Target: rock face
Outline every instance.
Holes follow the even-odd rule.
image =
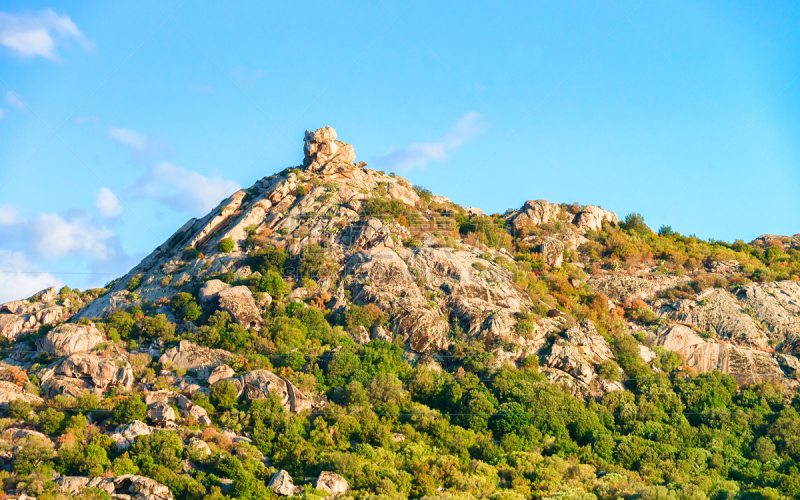
[[[213,279],[206,282],[201,288],[198,294],[198,298],[201,304],[205,305],[213,302],[221,291],[229,289],[231,286],[217,279]]]
[[[253,328],[260,329],[262,322],[261,312],[256,304],[251,291],[245,286],[237,286],[220,291],[217,295],[220,308],[230,313],[233,319],[239,324],[248,328]]]
[[[353,146],[341,141],[336,140],[337,136],[336,131],[331,127],[323,127],[313,132],[306,131],[304,142],[304,154],[305,152],[304,166],[308,167],[314,164],[323,165],[332,161],[351,163],[355,162],[355,154]]]
[[[176,416],[174,411],[170,406],[175,406],[180,410],[181,416],[192,418],[203,425],[210,425],[211,421],[206,410],[202,407],[192,401],[181,393],[165,390],[149,392],[145,397],[145,402],[148,406],[148,417],[159,423],[164,424],[175,420]]]
[[[299,413],[312,407],[312,402],[310,397],[304,394],[289,381],[278,376],[267,370],[255,370],[232,379],[237,388],[239,396],[243,393],[250,400],[268,397],[270,392],[278,394],[284,407],[294,413]]]
[[[294,485],[293,480],[286,470],[281,470],[273,475],[267,486],[277,494],[285,496],[292,496],[301,492],[301,488]]]
[[[789,379],[776,359],[766,352],[740,347],[711,340],[704,339],[690,328],[683,325],[675,325],[661,330],[658,336],[658,344],[668,350],[680,353],[686,358],[686,364],[700,373],[716,370],[729,374],[740,383],[747,384],[770,380],[778,381],[795,390],[800,386],[796,380]],[[784,355],[788,362],[797,363],[796,358],[790,360]]]
[[[736,297],[741,300],[744,305],[752,311],[756,319],[766,325],[770,333],[770,337],[778,342],[777,348],[785,351],[794,352],[798,350],[800,339],[800,283],[793,281],[782,281],[769,283],[755,284],[743,287],[738,290]]]
[[[68,357],[53,367],[44,368],[37,373],[42,384],[42,390],[46,397],[50,398],[60,394],[79,396],[85,391],[104,391],[111,387],[116,387],[126,390],[131,390],[134,380],[133,371],[129,363],[87,354],[76,354]]]
[[[313,482],[313,488],[326,491],[329,495],[327,498],[334,498],[345,493],[349,490],[349,486],[346,480],[341,476],[332,472],[323,471]]]
[[[38,351],[59,357],[88,353],[98,344],[104,340],[104,336],[93,324],[89,325],[81,325],[68,323],[60,326],[49,332],[41,339],[36,343]]]

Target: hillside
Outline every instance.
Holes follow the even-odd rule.
[[[623,218],[599,207],[529,201],[517,210],[491,215],[435,195],[398,176],[369,169],[329,126],[306,134],[304,164],[264,178],[229,197],[203,219],[192,219],[122,278],[96,290],[49,289],[27,299],[0,305],[0,334],[5,342],[0,369],[0,401],[7,410],[0,435],[3,488],[10,496],[111,498],[274,498],[293,495],[309,498],[690,498],[694,499],[795,498],[800,497],[800,358],[800,236],[763,235],[750,243],[705,241],[663,227],[654,233],[636,213]]]

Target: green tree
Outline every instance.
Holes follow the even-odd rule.
[[[51,463],[54,449],[53,445],[50,441],[35,437],[28,437],[18,444],[19,447],[14,454],[13,470],[19,474],[23,475],[28,474],[38,467]]]
[[[131,458],[142,470],[146,472],[155,465],[163,466],[171,470],[175,470],[179,467],[183,451],[183,447],[181,439],[178,434],[172,431],[164,430],[160,430],[151,434],[138,436],[130,448],[129,454]]]
[[[211,401],[215,406],[227,409],[231,409],[235,406],[238,396],[238,391],[235,384],[229,380],[220,380],[214,384],[211,390]]]
[[[134,394],[120,401],[114,408],[113,413],[115,422],[122,424],[135,420],[144,421],[146,418],[147,406],[140,395]]]

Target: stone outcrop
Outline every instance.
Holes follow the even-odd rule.
[[[209,304],[216,300],[219,293],[230,288],[229,284],[225,283],[218,279],[213,279],[206,282],[200,289],[198,295],[199,302],[204,305]]]
[[[231,378],[235,375],[235,371],[231,367],[226,364],[222,364],[213,369],[207,381],[208,385],[213,385],[219,380]]]
[[[85,488],[97,488],[106,492],[114,498],[129,498],[132,500],[173,500],[173,496],[168,487],[152,479],[143,476],[135,475],[123,475],[107,479],[101,478],[93,478],[86,483]]]
[[[69,311],[64,307],[53,302],[58,293],[52,287],[35,294],[36,301],[20,300],[10,302],[0,305],[0,335],[12,341],[22,334],[34,332],[43,326],[52,325],[70,316]]]
[[[540,245],[540,252],[542,255],[545,263],[553,267],[560,267],[563,261],[564,244],[556,238],[550,237],[544,237]]]
[[[236,322],[247,328],[253,328],[260,329],[263,322],[260,310],[256,304],[251,291],[245,286],[237,286],[220,291],[217,295],[218,302],[221,309],[227,311]]]
[[[256,370],[244,374],[238,377],[231,379],[236,387],[240,397],[243,393],[246,398],[251,400],[268,397],[269,393],[274,393],[279,396],[284,407],[294,413],[299,413],[312,407],[312,400],[310,396],[303,393],[289,381],[267,370]]]
[[[89,325],[83,325],[68,323],[55,328],[47,333],[44,337],[37,341],[36,345],[38,350],[57,357],[69,356],[75,354],[83,354],[91,352],[94,347],[104,340],[104,336],[93,324]]]
[[[345,478],[333,472],[324,471],[313,481],[313,488],[326,491],[329,499],[345,494],[349,490],[349,486]]]
[[[104,391],[111,387],[115,387],[125,390],[131,390],[134,380],[132,368],[129,363],[89,354],[75,354],[66,358],[54,366],[41,369],[37,374],[41,382],[44,395],[49,398],[62,394],[79,397],[85,391]]]
[[[167,390],[161,390],[148,393],[145,397],[145,402],[148,406],[148,417],[153,418],[149,413],[152,408],[155,416],[163,418],[159,422],[164,424],[171,421],[167,418],[171,416],[173,421],[177,417],[171,407],[174,406],[178,408],[182,417],[191,418],[206,426],[211,424],[211,421],[206,410],[201,406],[195,403],[181,393]]]
[[[517,211],[513,212],[506,220],[514,230],[517,235],[524,235],[525,230],[556,219],[561,212],[561,207],[555,203],[549,203],[545,200],[529,200]]]
[[[213,349],[197,345],[189,341],[182,340],[177,347],[169,348],[159,359],[160,364],[204,373],[209,372],[215,367],[221,364],[226,363],[232,358],[232,354],[227,351],[219,349]]]
[[[624,386],[618,382],[599,380],[597,369],[599,364],[614,357],[607,342],[597,331],[593,323],[585,318],[581,323],[566,330],[561,338],[557,339],[553,344],[549,352],[545,357],[543,371],[550,380],[566,386],[573,395],[584,397],[599,397],[612,390],[623,390]]]
[[[618,224],[619,220],[616,214],[598,207],[590,205],[586,207],[574,217],[573,224],[577,227],[579,231],[584,232],[588,230],[597,231],[601,231],[603,223],[611,223]]]
[[[8,403],[14,400],[22,400],[36,406],[44,404],[44,401],[41,397],[25,392],[23,388],[11,382],[5,381],[0,381],[0,407],[6,407]]]
[[[164,402],[157,401],[148,406],[147,413],[147,417],[156,424],[165,424],[174,422],[176,417],[175,412],[171,406]]]

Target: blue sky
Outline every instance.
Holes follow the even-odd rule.
[[[379,0],[333,4],[326,2],[220,2],[155,0],[124,2],[2,2],[0,12],[0,300],[25,296],[51,283],[83,288],[102,284],[122,274],[190,218],[199,215],[238,188],[301,161],[302,131],[330,124],[372,168],[393,171],[463,205],[499,213],[532,199],[600,205],[621,215],[639,211],[654,229],[665,223],[682,233],[708,238],[750,240],[763,233],[800,233],[800,27],[800,6],[729,2],[640,1],[556,2],[436,2]]]

